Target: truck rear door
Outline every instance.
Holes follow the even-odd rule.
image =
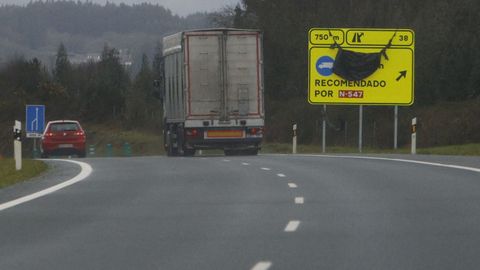
[[[259,34],[255,32],[238,32],[232,31],[227,35],[226,46],[227,57],[226,62],[227,69],[226,73],[227,83],[227,108],[229,116],[245,118],[246,117],[257,117],[261,115],[261,103],[260,96],[261,87],[260,78],[260,39]]]
[[[207,32],[191,32],[186,35],[187,58],[188,118],[212,118],[228,122],[231,118],[246,117],[258,117],[262,116],[261,91],[261,75],[260,37],[258,32],[234,31],[211,31]]]

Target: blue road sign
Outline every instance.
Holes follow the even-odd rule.
[[[26,129],[25,129],[27,137],[40,137],[43,133],[45,125],[45,106],[43,105],[27,105],[26,108],[26,122],[25,120]]]

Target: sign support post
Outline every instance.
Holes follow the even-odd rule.
[[[322,128],[322,153],[325,153],[326,151],[326,105],[323,105],[323,111]]]
[[[362,153],[363,143],[363,105],[360,105],[359,108],[359,141],[358,145],[359,153]]]
[[[394,149],[397,150],[398,148],[398,106],[394,106]]]

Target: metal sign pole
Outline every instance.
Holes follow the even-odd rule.
[[[398,106],[394,106],[394,148],[395,150],[398,149]]]
[[[326,105],[323,105],[323,113],[322,130],[322,153],[325,153],[326,151]]]
[[[363,105],[360,105],[359,108],[359,139],[358,145],[359,153],[362,153],[363,135]]]

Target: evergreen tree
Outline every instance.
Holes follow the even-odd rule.
[[[67,51],[63,43],[61,43],[57,51],[55,66],[53,72],[54,77],[55,81],[67,88],[71,84],[72,78],[72,67],[70,62],[69,61]]]

